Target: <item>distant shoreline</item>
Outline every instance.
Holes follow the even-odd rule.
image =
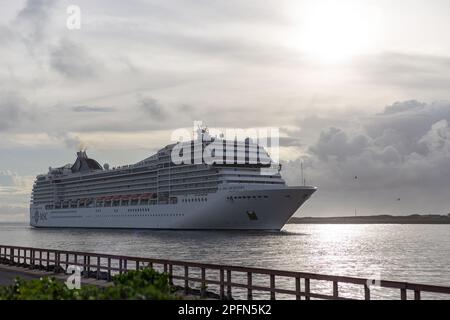
[[[288,224],[450,224],[450,215],[415,215],[403,216],[381,215],[375,215],[377,216],[335,217],[294,217],[289,220]]]

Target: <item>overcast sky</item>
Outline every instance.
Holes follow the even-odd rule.
[[[307,183],[319,186],[319,191],[307,204],[301,214],[310,216],[339,215],[372,214],[450,213],[450,4],[448,0],[349,1],[297,0],[198,0],[70,1],[38,0],[18,1],[0,0],[0,220],[26,220],[31,187],[36,174],[46,172],[49,166],[60,166],[74,161],[74,154],[81,146],[87,147],[89,155],[100,162],[115,165],[135,163],[169,143],[172,129],[192,126],[193,121],[202,120],[211,127],[245,128],[267,126],[280,128],[283,135],[281,153],[284,164],[283,175],[290,184],[300,184],[300,161],[304,161]],[[66,25],[68,5],[78,5],[81,10],[81,30],[69,30]]]

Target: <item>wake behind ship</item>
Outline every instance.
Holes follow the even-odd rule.
[[[246,139],[245,141],[223,141],[223,147],[244,152],[246,158],[239,159],[235,156],[232,162],[216,163],[208,164],[195,158],[189,163],[175,164],[170,156],[177,144],[168,145],[154,155],[135,164],[110,169],[108,165],[101,166],[97,161],[88,157],[85,151],[78,152],[75,163],[58,168],[50,168],[48,173],[37,176],[33,189],[30,208],[30,225],[36,227],[173,229],[217,229],[280,230],[304,202],[315,192],[317,188],[305,186],[288,187],[280,174],[279,170],[267,170],[272,164],[272,160],[263,148]],[[204,150],[215,139],[209,137],[205,140],[206,130],[200,130],[198,139],[187,143],[194,149]]]

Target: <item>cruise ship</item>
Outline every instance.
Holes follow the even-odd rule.
[[[266,150],[249,139],[219,142],[224,146],[223,161],[208,163],[201,159],[196,158],[195,150],[205,150],[215,139],[210,137],[204,138],[209,133],[204,129],[200,129],[196,139],[183,143],[184,148],[182,152],[191,151],[192,159],[178,164],[174,162],[172,154],[179,144],[170,144],[160,150],[155,154],[135,164],[113,168],[106,164],[102,166],[95,160],[87,156],[86,151],[79,151],[75,162],[58,168],[50,168],[47,174],[38,175],[34,183],[30,205],[30,225],[34,227],[49,228],[123,228],[146,229],[183,229],[188,230],[203,229],[222,230],[281,230],[291,217],[317,189],[309,186],[288,187],[280,174],[281,166],[273,170],[274,165]],[[231,162],[228,156],[230,150],[236,152]]]

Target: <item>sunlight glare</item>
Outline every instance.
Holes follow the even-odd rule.
[[[296,41],[296,46],[302,51],[306,53],[313,58],[320,61],[333,63],[346,60],[357,54],[362,54],[367,53],[376,46],[377,31],[379,26],[379,13],[376,7],[370,6],[363,6],[355,2],[345,1],[319,1],[313,2],[305,8],[299,11],[302,17],[298,19],[300,34]]]

